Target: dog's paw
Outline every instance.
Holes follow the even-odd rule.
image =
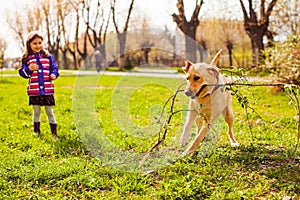
[[[180,143],[181,147],[183,147],[187,145],[188,143],[188,138],[183,137],[180,139]]]
[[[190,149],[187,150],[182,153],[183,158],[184,157],[188,156],[192,154],[193,154],[194,151],[190,151]]]
[[[187,149],[185,152],[185,155],[193,154],[197,149],[197,147],[193,145],[192,145],[188,148]]]
[[[239,145],[239,143],[237,142],[232,142],[231,145],[231,147],[238,147]]]

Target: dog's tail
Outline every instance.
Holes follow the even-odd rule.
[[[222,51],[222,50],[221,48],[212,60],[210,64],[211,65],[216,65],[220,58]]]

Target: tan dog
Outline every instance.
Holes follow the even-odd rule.
[[[220,57],[221,49],[213,59],[210,64],[204,63],[200,63],[194,64],[188,61],[183,69],[186,75],[187,86],[185,90],[185,95],[190,96],[189,107],[183,132],[180,140],[181,146],[187,146],[192,125],[195,120],[198,128],[196,137],[189,148],[187,149],[186,154],[193,153],[198,147],[209,131],[210,127],[221,113],[228,125],[228,129],[230,140],[232,146],[237,146],[239,145],[235,139],[232,129],[234,117],[231,106],[232,97],[229,91],[225,91],[225,88],[219,85],[224,85],[226,81],[225,77],[219,74],[219,69],[215,66]]]

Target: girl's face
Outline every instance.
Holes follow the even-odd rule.
[[[31,48],[33,52],[37,53],[41,51],[43,48],[43,40],[41,38],[37,37],[30,42],[30,48]]]

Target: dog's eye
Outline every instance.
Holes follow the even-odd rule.
[[[196,81],[200,79],[200,77],[196,76],[192,79],[194,79],[194,81]]]

